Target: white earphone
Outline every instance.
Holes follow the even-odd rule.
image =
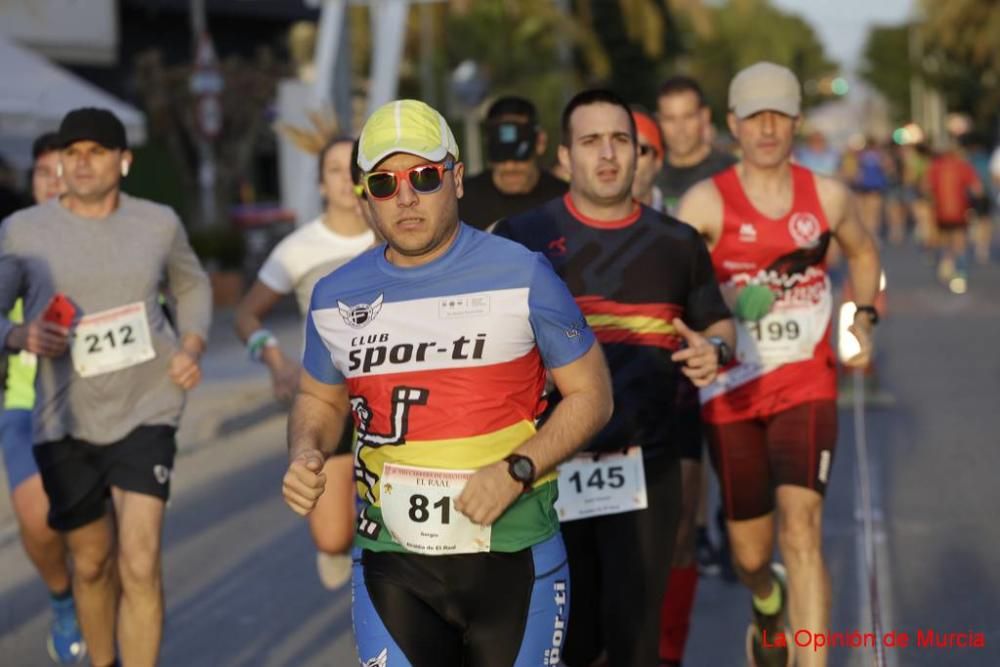
[[[60,178],[62,178],[63,174],[63,167],[61,162],[57,162],[56,165],[56,175]]]
[[[125,159],[121,159],[121,173],[122,177],[127,177],[129,173],[130,167],[130,162]]]

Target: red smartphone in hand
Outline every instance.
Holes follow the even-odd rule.
[[[61,326],[68,329],[70,328],[76,315],[76,308],[70,300],[62,293],[56,293],[51,299],[42,316],[44,320]]]

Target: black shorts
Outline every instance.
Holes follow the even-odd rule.
[[[473,665],[477,667],[535,667],[560,664],[570,596],[569,573],[563,541],[558,534],[533,547],[513,553],[481,553],[440,556],[355,550],[352,590],[352,613],[357,648],[363,665],[387,665],[391,667],[431,667],[454,665]]]
[[[60,440],[37,444],[33,451],[50,504],[48,523],[54,530],[68,532],[97,520],[105,514],[111,487],[157,497],[165,501],[169,498],[170,482],[176,451],[175,428],[170,425],[139,426],[120,440],[108,445],[96,445],[70,437]]]
[[[711,459],[718,476],[725,515],[729,520],[745,520],[767,515],[775,509],[774,491],[780,485],[792,485],[811,489],[824,496],[832,467],[837,438],[837,408],[834,400],[804,402],[765,418],[708,425],[707,430]]]
[[[568,553],[573,594],[570,599],[570,620],[563,660],[571,667],[587,667],[606,649],[610,667],[658,664],[660,612],[670,570],[681,508],[680,464],[678,458],[667,451],[644,460],[648,504],[647,509],[564,522],[561,526]]]
[[[989,216],[991,207],[990,197],[987,194],[982,196],[970,196],[970,202],[971,206],[977,216],[984,217]]]
[[[345,426],[334,452],[332,456],[348,455],[353,453],[354,435],[354,424],[352,419],[347,419]]]
[[[675,414],[675,427],[672,435],[678,446],[678,453],[681,459],[695,462],[700,464],[702,460],[704,443],[702,422],[699,407],[692,410],[686,410]]]
[[[945,218],[936,218],[936,222],[937,226],[940,231],[947,231],[964,230],[969,227],[969,223],[968,219],[953,220]]]
[[[701,416],[701,408],[698,390],[685,376],[679,382],[673,418],[674,424],[671,437],[677,446],[676,451],[682,459],[700,463],[703,457],[703,432]]]

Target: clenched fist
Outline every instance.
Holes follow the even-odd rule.
[[[305,450],[296,455],[292,460],[283,478],[282,491],[285,501],[293,511],[303,516],[309,514],[315,507],[319,498],[323,494],[326,484],[326,476],[323,470],[325,460],[322,454],[316,450]]]

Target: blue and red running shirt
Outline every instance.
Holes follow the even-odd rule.
[[[503,459],[536,432],[536,420],[543,411],[546,368],[557,368],[577,360],[591,348],[596,338],[566,287],[543,257],[511,242],[461,225],[455,241],[443,256],[413,269],[394,266],[385,259],[385,245],[369,250],[316,283],[307,320],[303,368],[318,382],[347,385],[358,438],[354,460],[358,493],[363,503],[356,545],[376,551],[405,551],[384,527],[379,506],[382,468],[385,463],[453,470],[474,470]],[[516,552],[543,541],[558,532],[558,519],[553,508],[557,493],[554,473],[542,477],[492,525],[491,551]]]

